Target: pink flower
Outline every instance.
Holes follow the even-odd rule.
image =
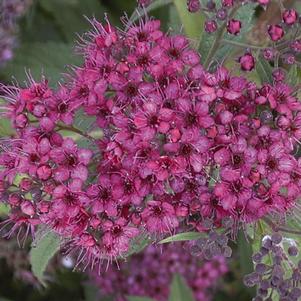
[[[74,179],[79,179],[83,181],[87,181],[88,173],[87,166],[90,161],[92,157],[92,152],[87,149],[79,149],[75,143],[71,138],[65,138],[61,147],[55,148],[50,151],[50,156],[53,161],[58,165],[54,172],[54,178],[58,181],[65,181],[70,177]]]
[[[142,213],[142,217],[146,224],[146,226],[149,232],[163,234],[167,232],[171,233],[174,229],[178,227],[179,223],[177,217],[176,219],[175,211],[172,205],[166,202],[156,201],[148,201],[146,209]]]

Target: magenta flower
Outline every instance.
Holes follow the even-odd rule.
[[[149,201],[146,207],[142,213],[142,219],[145,221],[148,232],[155,233],[163,234],[167,232],[171,233],[178,227],[179,223],[176,217],[174,207],[170,204],[166,202],[156,201]]]
[[[66,138],[63,142],[62,146],[54,149],[50,151],[50,156],[52,160],[56,163],[58,167],[54,170],[54,178],[58,181],[65,181],[71,177],[71,178],[75,179],[79,179],[83,181],[87,181],[88,173],[87,166],[92,156],[92,152],[87,149],[79,149],[75,143],[71,138]]]

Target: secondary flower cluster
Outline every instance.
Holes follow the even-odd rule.
[[[159,301],[164,301],[168,299],[173,275],[177,274],[182,276],[194,293],[195,301],[207,301],[212,300],[214,290],[217,288],[218,282],[228,270],[228,268],[224,257],[218,255],[209,261],[200,262],[196,257],[192,256],[184,249],[182,244],[175,243],[162,247],[149,246],[143,253],[133,256],[128,263],[123,264],[120,269],[115,265],[111,265],[105,273],[90,272],[91,281],[99,287],[102,297],[107,296],[111,296],[117,301],[125,301],[127,296],[142,296],[149,297]]]
[[[32,0],[2,0],[0,3],[0,66],[2,65],[13,57],[13,50],[16,45],[16,33],[18,29],[17,23],[17,19],[23,15],[31,4]]]
[[[295,241],[292,239],[283,238],[279,233],[275,233],[270,237],[266,236],[263,240],[262,245],[259,252],[253,255],[253,259],[255,263],[255,272],[246,276],[244,280],[245,284],[250,287],[258,285],[257,296],[252,300],[257,301],[270,300],[271,296],[278,298],[281,300],[300,300],[301,294],[301,290],[299,286],[301,278],[301,261],[295,263],[293,259],[298,255],[299,251]]]
[[[164,236],[191,225],[200,231],[206,230],[202,222],[209,219],[217,227],[225,217],[240,222],[253,222],[270,213],[283,214],[293,206],[300,195],[300,161],[294,156],[301,134],[301,104],[293,95],[293,90],[275,76],[275,80],[260,87],[242,77],[234,76],[223,66],[211,73],[203,69],[198,53],[191,49],[187,39],[182,35],[170,36],[163,33],[158,20],[145,20],[122,31],[115,28],[108,22],[105,26],[93,19],[93,31],[87,34],[87,40],[80,48],[85,60],[84,64],[75,70],[72,79],[55,91],[50,89],[46,80],[37,83],[31,80],[27,88],[3,87],[8,102],[3,114],[10,118],[16,131],[16,138],[3,141],[3,152],[0,156],[2,197],[12,208],[9,223],[13,224],[10,233],[17,232],[20,225],[27,225],[27,232],[33,231],[38,224],[46,225],[69,241],[71,248],[82,250],[79,261],[89,263],[105,258],[109,259],[125,255],[133,238],[146,231],[156,238]]]

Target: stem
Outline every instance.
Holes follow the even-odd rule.
[[[232,45],[245,48],[261,49],[265,49],[265,47],[258,46],[254,45],[250,45],[243,43],[235,41],[223,39],[221,42]]]
[[[209,53],[204,64],[205,68],[207,69],[210,62],[219,48],[220,44],[221,41],[225,31],[227,24],[227,19],[222,25],[218,31],[217,34],[216,38],[209,51]],[[239,5],[235,7],[234,7],[231,12],[228,19],[231,19],[235,14],[238,9],[239,9],[240,5]]]
[[[89,135],[81,131],[81,130],[76,128],[72,126],[58,125],[56,126],[60,129],[58,130],[65,130],[73,132],[78,134],[90,140],[94,141],[95,139]]]
[[[264,222],[265,222],[271,227],[273,231],[279,231],[288,233],[292,234],[301,235],[301,231],[290,229],[283,227],[278,226],[269,219],[267,218],[263,218]]]

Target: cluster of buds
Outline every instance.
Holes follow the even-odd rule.
[[[13,56],[13,50],[16,45],[16,34],[18,30],[17,19],[23,16],[31,4],[32,0],[2,0],[0,3],[0,66],[11,59]]]
[[[209,261],[201,261],[191,255],[184,249],[182,244],[174,243],[162,248],[152,245],[147,248],[143,253],[135,255],[126,263],[119,268],[117,265],[111,265],[105,273],[90,272],[90,279],[99,289],[103,297],[108,296],[113,296],[114,300],[123,301],[127,300],[126,296],[145,296],[160,301],[168,300],[169,290],[172,280],[174,274],[181,275],[192,290],[196,301],[207,301],[211,300],[220,280],[228,271],[227,263],[224,257],[220,256],[216,256]]]
[[[198,53],[189,47],[189,40],[181,35],[170,36],[160,30],[160,20],[141,20],[139,24],[127,26],[123,31],[114,27],[108,22],[104,25],[92,19],[93,31],[89,32],[80,48],[84,58],[83,65],[74,69],[74,76],[56,90],[50,89],[45,79],[38,83],[31,79],[26,88],[4,86],[2,90],[7,101],[2,114],[10,119],[16,131],[14,139],[3,140],[3,151],[0,155],[1,196],[12,208],[7,225],[12,225],[8,235],[16,232],[20,226],[26,226],[26,233],[33,232],[38,225],[45,225],[64,239],[72,249],[81,250],[79,260],[87,265],[126,255],[132,239],[143,233],[159,238],[191,226],[200,231],[207,231],[202,222],[209,219],[215,227],[219,227],[225,218],[244,223],[254,222],[271,213],[284,214],[296,205],[301,193],[301,162],[295,154],[301,135],[301,105],[290,86],[279,80],[259,86],[240,76],[234,76],[223,66],[212,72],[203,69]]]
[[[299,286],[301,278],[301,261],[294,260],[300,252],[296,243],[293,239],[282,237],[282,234],[276,232],[273,235],[264,237],[259,252],[253,255],[253,260],[255,264],[255,271],[245,277],[244,281],[247,286],[251,287],[256,285],[258,287],[257,292],[257,296],[252,300],[256,301],[271,300],[272,296],[280,300],[287,300],[296,301],[300,300],[301,294],[301,290]]]

